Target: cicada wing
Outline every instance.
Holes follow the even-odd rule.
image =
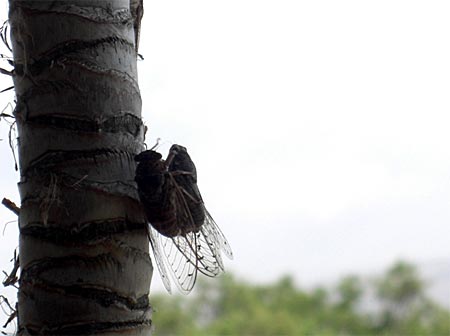
[[[233,253],[231,247],[222,231],[220,229],[206,208],[205,209],[205,219],[204,228],[205,226],[210,233],[215,237],[215,241],[218,245],[220,250],[230,259],[233,259]]]
[[[160,235],[156,230],[152,228],[149,223],[148,232],[149,240],[151,245],[154,257],[155,262],[159,271],[161,279],[166,289],[170,293],[172,293],[171,286],[168,274],[166,268],[164,264],[164,255],[161,250],[160,241],[156,237]]]
[[[192,248],[196,250],[196,254],[198,257],[198,261],[200,266],[199,271],[209,276],[215,276],[225,269],[221,256],[221,250],[231,259],[233,258],[232,250],[226,238],[205,207],[197,187],[198,195],[190,194],[188,190],[178,184],[173,177],[174,189],[176,194],[177,202],[182,208],[182,212],[188,214],[185,216],[191,223],[187,226],[195,228],[199,226],[194,223],[193,215],[190,212],[189,204],[187,200],[197,202],[198,206],[204,214],[204,219],[196,233],[197,246]]]
[[[194,261],[199,272],[211,277],[217,276],[223,269],[223,265],[220,254],[217,249],[217,243],[214,236],[204,226],[204,220],[200,227],[194,223],[194,220],[186,198],[188,197],[199,205],[199,209],[204,212],[205,211],[204,206],[202,201],[189,193],[185,188],[177,184],[177,180],[173,179],[172,180],[175,186],[174,190],[179,208],[178,211],[183,214],[183,227],[188,229],[190,231],[182,237],[185,239],[184,244],[180,244],[179,248],[182,253],[186,255],[192,255],[196,258],[189,260]]]
[[[183,236],[177,237],[177,246],[181,254],[187,257],[191,264],[195,266],[196,270],[210,277],[216,277],[222,270],[215,251],[213,244],[211,244],[205,236],[203,229],[197,232],[191,232]]]
[[[197,257],[194,250],[190,246],[189,240],[192,240],[192,235],[188,234],[189,238],[185,236],[177,236],[171,238],[158,234],[157,239],[160,246],[167,266],[171,275],[177,286],[183,294],[188,294],[192,289],[195,284],[197,277]]]
[[[203,224],[198,235],[198,240],[202,242],[199,246],[203,246],[202,254],[206,256],[206,260],[211,260],[205,267],[205,271],[212,273],[210,276],[214,276],[225,270],[223,262],[217,242],[213,234],[208,226],[204,225]]]
[[[212,277],[216,276],[224,270],[223,262],[219,251],[217,248],[217,243],[214,238],[214,237],[204,224],[200,229],[200,230],[197,234],[198,248],[198,252],[200,260],[201,266],[203,266],[199,270],[204,274]]]

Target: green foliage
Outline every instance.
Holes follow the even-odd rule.
[[[423,292],[424,284],[418,276],[414,266],[405,262],[398,262],[392,266],[378,284],[378,296],[383,299],[395,305],[399,305],[403,306],[408,304],[419,297]]]
[[[199,333],[192,315],[189,308],[190,304],[181,299],[183,298],[178,296],[171,297],[164,295],[155,295],[152,300],[152,304],[155,308],[153,313],[157,320],[155,331],[157,335],[198,335]]]
[[[359,278],[355,276],[347,276],[342,279],[338,284],[337,289],[339,296],[339,304],[344,308],[350,309],[356,304],[357,304],[363,292],[362,286]]]
[[[194,295],[185,297],[160,294],[153,297],[154,312],[155,335],[306,335],[450,335],[450,312],[436,305],[424,296],[424,285],[417,275],[413,266],[405,263],[396,263],[382,278],[377,281],[374,290],[377,294],[377,300],[382,308],[378,310],[370,310],[366,313],[361,311],[361,299],[370,288],[371,283],[366,283],[354,276],[345,277],[329,292],[322,287],[308,292],[296,287],[291,277],[284,277],[270,285],[254,285],[235,279],[232,275],[228,274],[212,281],[199,281]]]

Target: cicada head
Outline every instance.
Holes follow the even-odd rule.
[[[149,196],[159,192],[163,185],[164,181],[164,174],[166,167],[162,159],[161,154],[155,151],[151,150],[147,150],[135,156],[135,160],[139,163],[137,164],[135,180],[137,182],[140,195],[145,194],[148,198]]]
[[[177,153],[177,154],[180,153],[184,152],[187,153],[187,149],[183,146],[176,144],[175,144],[171,146],[170,151],[171,152],[173,151]]]
[[[159,153],[155,151],[151,150],[148,150],[144,151],[135,156],[135,160],[138,162],[156,162],[161,160],[162,159],[162,155]]]

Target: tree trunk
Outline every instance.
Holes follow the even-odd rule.
[[[137,81],[135,29],[139,31],[140,12],[130,6],[130,0],[10,0],[10,16],[15,72],[14,82],[17,100],[15,113],[19,134],[19,150],[21,210],[19,219],[20,235],[19,249],[21,274],[18,298],[18,335],[149,335],[151,327],[151,310],[148,299],[152,268],[148,250],[145,216],[140,205],[134,180],[135,170],[134,155],[142,150],[144,128],[141,119],[141,99]],[[133,6],[138,2],[131,0]]]

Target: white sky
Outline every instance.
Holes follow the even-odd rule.
[[[386,266],[398,258],[420,262],[449,257],[450,185],[450,19],[450,1],[344,1],[190,0],[146,1],[141,36],[141,52],[146,60],[139,62],[140,88],[144,100],[143,115],[149,128],[148,144],[153,145],[156,138],[162,138],[166,152],[172,142],[186,146],[197,165],[200,186],[207,206],[233,247],[236,260],[227,263],[228,268],[254,280],[271,280],[285,273],[292,273],[300,283],[314,283],[349,272],[367,272]],[[0,176],[2,195],[18,200],[12,163],[4,127],[0,149],[3,160]],[[14,225],[9,225],[2,239],[0,269],[9,269],[10,247],[17,245]],[[0,218],[5,222],[14,217],[0,208]],[[2,93],[0,101],[2,107],[11,99]],[[0,89],[10,84],[0,77]],[[160,287],[157,274],[153,282]]]

